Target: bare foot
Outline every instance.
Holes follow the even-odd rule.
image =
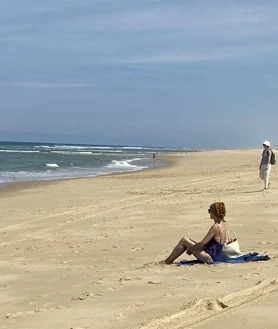
[[[170,265],[172,264],[166,261],[167,260],[163,260],[158,263],[161,265]]]

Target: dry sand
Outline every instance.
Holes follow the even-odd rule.
[[[278,282],[278,239],[278,189],[276,169],[274,165],[271,175],[271,189],[263,193],[263,184],[257,176],[261,150],[241,150],[178,154],[166,157],[171,166],[133,173],[86,179],[79,179],[49,183],[19,184],[2,188],[0,192],[0,204],[2,212],[0,227],[0,328],[45,329],[95,328],[100,329],[140,329],[227,328],[277,329]],[[183,266],[158,266],[155,262],[165,258],[183,235],[198,240],[202,238],[212,223],[207,214],[208,204],[220,200],[226,202],[228,226],[238,232],[242,252],[256,251],[271,256],[271,261],[235,265],[231,264]]]

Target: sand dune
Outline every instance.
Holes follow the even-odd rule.
[[[257,326],[264,320],[260,313],[273,308],[277,299],[278,257],[277,246],[278,217],[278,189],[276,169],[273,165],[271,189],[263,193],[263,183],[258,179],[259,150],[220,151],[180,154],[164,157],[171,166],[139,172],[87,179],[78,179],[59,182],[19,184],[3,188],[0,192],[0,204],[2,212],[0,227],[0,328],[42,329],[85,328],[112,329],[155,328],[207,328],[207,323],[214,328],[229,328],[235,323],[239,329],[242,324],[251,323],[253,329],[262,328],[272,329],[276,319],[275,312],[267,312],[264,327]],[[239,236],[241,248],[244,252],[255,251],[271,256],[271,261],[236,265],[226,264],[214,266],[198,265],[190,267],[158,266],[157,262],[167,255],[182,236],[187,236],[197,240],[202,238],[211,224],[206,212],[209,204],[222,199],[227,205],[229,227],[235,229]]]

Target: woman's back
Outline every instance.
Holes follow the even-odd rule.
[[[211,256],[211,257],[214,262],[219,261],[224,244],[226,240],[226,227],[225,223],[221,222],[222,223],[216,223],[213,225],[213,229],[215,233],[214,235],[204,248],[204,251]]]
[[[221,244],[223,245],[225,243],[226,239],[226,226],[225,222],[220,222],[222,223],[216,223],[213,225],[215,233],[215,235],[213,237],[216,242]]]

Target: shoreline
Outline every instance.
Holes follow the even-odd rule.
[[[141,170],[153,166],[153,154],[164,154],[176,152],[183,152],[184,150],[179,148],[132,146],[102,145],[81,145],[42,143],[5,142],[0,142],[0,152],[2,163],[0,174],[0,188],[12,184],[21,183],[59,180],[96,177],[102,175],[107,175],[115,173]],[[157,160],[157,165],[159,165],[159,160]]]
[[[254,151],[254,149],[240,149],[236,150],[206,150],[186,151],[166,153],[161,153],[157,154],[156,159],[163,163],[157,167],[151,167],[143,169],[140,169],[132,171],[112,172],[108,174],[102,174],[94,176],[88,176],[67,178],[49,179],[45,180],[23,181],[18,181],[14,182],[2,183],[5,185],[0,185],[0,195],[4,193],[14,192],[22,190],[30,189],[38,187],[60,184],[61,182],[65,182],[74,180],[95,179],[100,177],[104,177],[124,174],[124,175],[137,173],[142,171],[144,172],[150,170],[157,170],[161,167],[170,166],[176,163],[175,157],[184,156],[201,152],[204,153],[219,152],[223,151],[224,152],[235,151],[239,152],[244,151]]]
[[[162,167],[169,166],[175,162],[170,158],[168,159],[168,154],[161,154],[157,156],[157,160],[161,160],[162,164],[156,167],[152,167],[131,171],[114,172],[107,174],[102,174],[95,176],[90,177],[86,176],[82,177],[78,177],[58,179],[41,180],[35,181],[23,181],[7,183],[6,185],[0,186],[0,195],[3,193],[15,192],[28,189],[32,189],[38,187],[60,184],[60,183],[69,181],[78,180],[96,179],[102,177],[126,174],[133,174],[138,172],[152,170],[156,170]],[[182,155],[184,152],[176,152],[170,154],[174,155]],[[166,159],[169,160],[169,163],[164,160]]]

